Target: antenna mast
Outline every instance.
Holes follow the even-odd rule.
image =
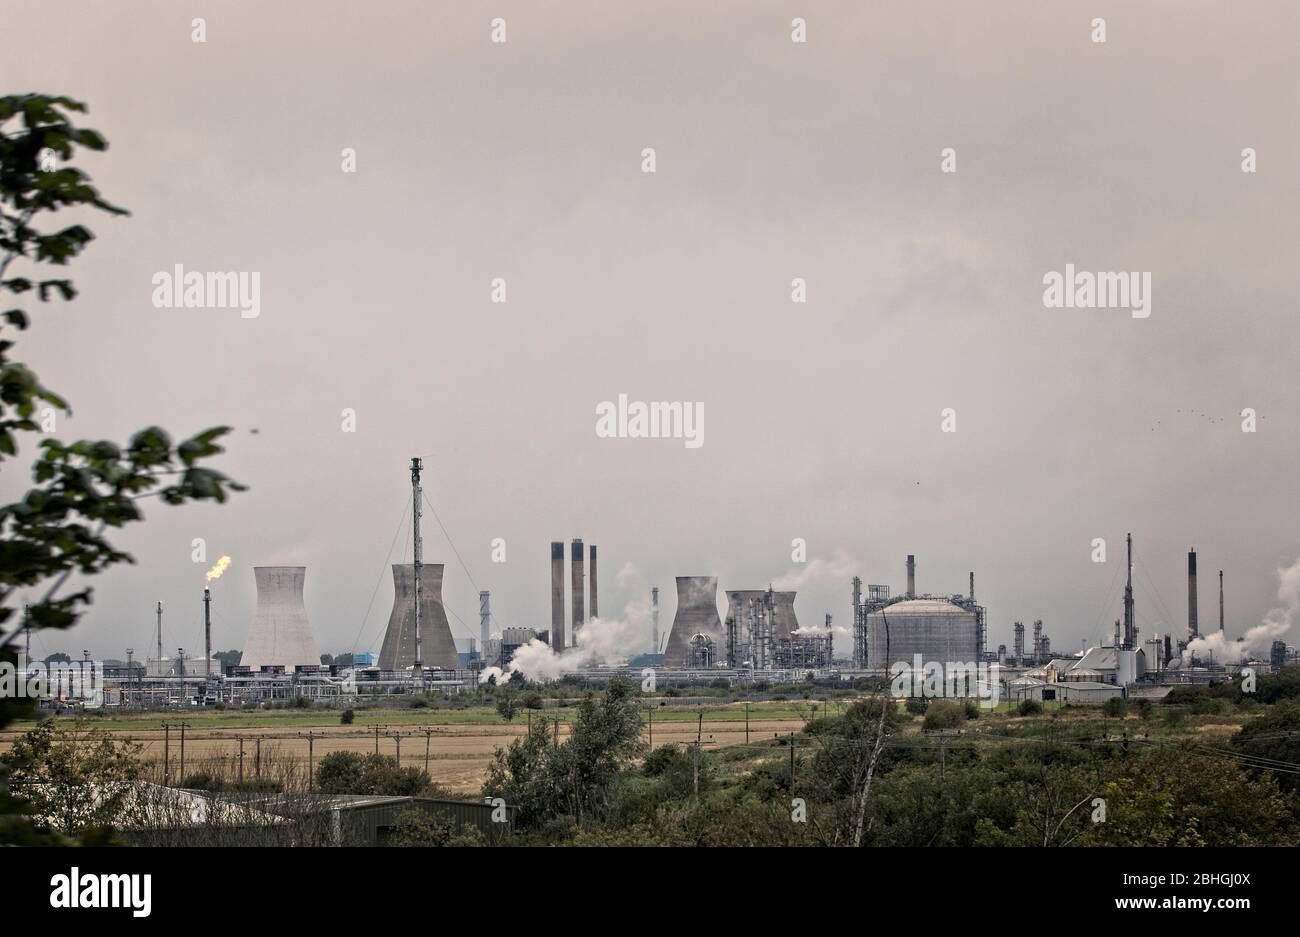
[[[157,637],[156,644],[158,661],[161,662],[163,657],[162,646],[162,602],[158,601],[156,610],[157,620]],[[162,667],[160,662],[159,667]]]
[[[414,456],[411,460],[411,475],[413,506],[413,530],[415,629],[415,654],[414,667],[422,676],[421,586],[422,554],[422,543],[420,527],[422,496],[421,479],[422,462],[420,458]]]

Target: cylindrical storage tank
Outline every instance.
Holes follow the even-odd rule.
[[[976,613],[944,599],[912,599],[898,602],[867,614],[868,646],[867,666],[872,669],[886,669],[895,662],[904,662],[911,666],[916,655],[920,655],[922,665],[933,662],[941,665],[977,663],[978,622]],[[888,654],[886,658],[886,623],[888,627]]]
[[[289,567],[254,567],[257,596],[255,612],[243,649],[241,664],[255,670],[267,666],[283,666],[289,671],[300,665],[320,665],[320,657],[307,616],[304,601],[305,566]]]

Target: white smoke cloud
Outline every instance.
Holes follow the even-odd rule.
[[[777,591],[801,591],[824,584],[832,584],[842,588],[855,574],[858,564],[841,549],[830,559],[816,557],[807,563],[792,568],[772,583],[772,588]]]
[[[1251,628],[1240,639],[1229,639],[1220,631],[1190,642],[1187,649],[1189,654],[1204,659],[1213,655],[1213,660],[1225,663],[1237,663],[1267,655],[1272,643],[1290,630],[1300,612],[1300,557],[1288,567],[1278,567],[1277,574],[1279,579],[1278,598],[1284,604],[1271,610],[1265,615],[1262,623]]]
[[[498,685],[507,682],[516,673],[521,673],[531,680],[550,682],[558,679],[565,673],[587,666],[622,666],[632,656],[647,652],[650,643],[651,613],[649,596],[626,603],[620,618],[592,618],[577,631],[577,644],[558,653],[548,644],[536,638],[518,648],[504,669],[494,667],[486,668],[480,676],[480,683],[486,682],[489,677],[496,676]],[[630,564],[626,564],[618,576],[620,585],[637,583],[640,578]]]

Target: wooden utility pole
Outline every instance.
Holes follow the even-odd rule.
[[[795,737],[792,731],[789,736],[790,756],[791,788],[791,793],[793,794],[796,776],[796,764]]]
[[[750,728],[749,725],[750,703],[747,699],[745,703],[745,739],[747,746],[750,740],[749,735]]]
[[[244,781],[244,747],[245,737],[239,736],[238,738],[239,744],[238,779],[240,787],[242,788]]]
[[[422,730],[426,738],[426,747],[424,763],[424,772],[428,775],[430,756],[430,742],[433,729],[429,727],[426,727]]]
[[[400,731],[395,731],[390,735],[395,739],[396,753],[396,765],[400,770],[400,745],[401,735]]]
[[[314,791],[315,787],[314,766],[314,739],[318,737],[325,737],[324,733],[319,735],[311,732],[305,734],[299,733],[300,737],[306,737],[309,747],[309,763],[308,767],[309,781],[309,790]]]
[[[702,741],[702,724],[703,712],[701,709],[698,714],[697,731],[697,739],[693,748],[693,782],[694,798],[698,803],[699,787],[699,764],[700,748]]]
[[[185,746],[185,729],[190,726],[182,721],[179,725],[180,729],[180,762],[178,778],[178,782],[183,783],[184,778]]]
[[[164,787],[168,785],[170,780],[169,761],[169,724],[165,721],[161,723],[164,730],[164,776],[163,781]]]
[[[937,738],[939,746],[940,756],[941,782],[944,778],[945,772],[945,755],[947,743],[952,739],[960,736],[963,734],[962,730],[929,730],[924,734]]]

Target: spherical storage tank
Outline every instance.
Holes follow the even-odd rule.
[[[894,603],[867,614],[868,647],[867,666],[873,669],[887,669],[891,664],[901,661],[913,665],[915,655],[920,655],[922,663],[936,662],[941,664],[977,662],[978,623],[976,613],[943,598],[917,598]],[[886,659],[886,622],[888,626],[888,654]]]

